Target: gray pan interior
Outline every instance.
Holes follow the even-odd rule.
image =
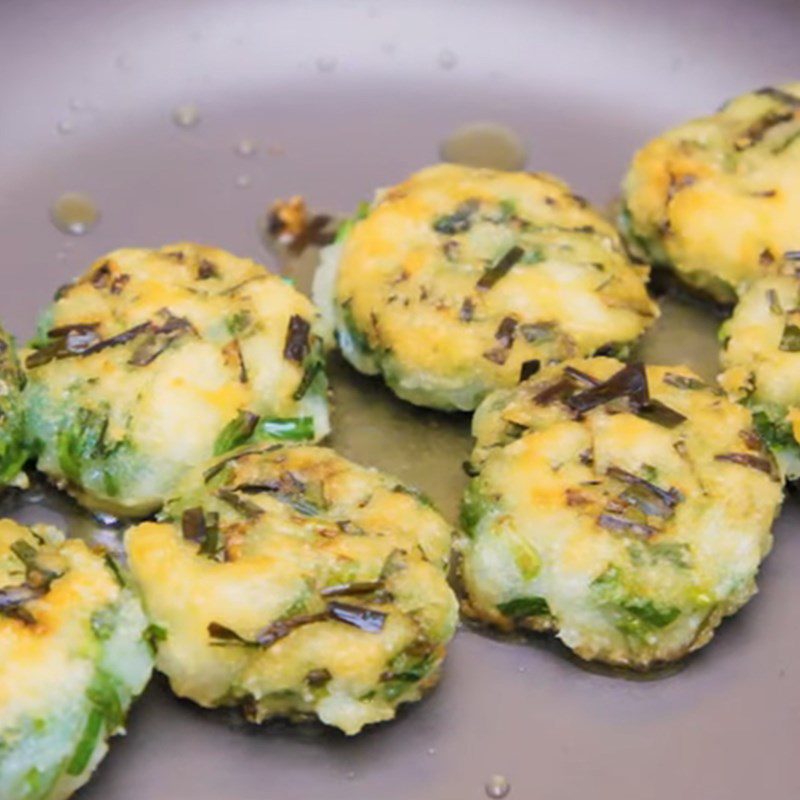
[[[747,88],[800,77],[800,5],[792,1],[609,0],[334,2],[7,0],[0,5],[0,315],[20,337],[31,333],[35,316],[55,288],[108,248],[194,238],[265,260],[256,222],[271,199],[301,192],[319,209],[347,210],[372,191],[437,158],[437,145],[457,124],[483,119],[510,124],[530,145],[529,167],[560,173],[599,204],[612,199],[629,154],[649,135]],[[512,798],[563,800],[578,798],[738,800],[756,795],[781,800],[800,796],[800,633],[800,548],[797,500],[789,497],[776,530],[776,546],[762,573],[762,594],[703,651],[674,673],[636,681],[579,666],[548,640],[509,643],[464,630],[457,636],[442,685],[427,701],[354,741],[313,727],[248,729],[227,713],[208,713],[173,698],[158,678],[131,715],[128,737],[117,741],[82,800],[340,799],[461,800],[484,797],[484,781],[495,772],[509,777]],[[393,400],[380,385],[336,366],[336,446],[352,457],[390,470],[428,491],[453,519],[462,482],[459,465],[468,450],[467,419],[420,412]],[[648,357],[668,362],[686,361],[710,376],[715,370],[714,318],[707,309],[669,302],[663,320],[644,346]],[[62,190],[86,190],[98,201],[103,220],[83,239],[65,237],[48,223],[48,205]],[[92,529],[91,520],[50,493],[39,503],[3,500],[3,511],[23,519],[59,521],[78,535]],[[196,102],[203,119],[193,129],[177,129],[169,119],[174,106]],[[246,136],[258,140],[259,153],[249,160],[234,154],[235,143]],[[236,177],[247,175],[251,185],[237,188]]]

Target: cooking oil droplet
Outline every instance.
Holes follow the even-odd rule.
[[[245,188],[249,187],[252,183],[252,179],[250,175],[246,174],[242,174],[237,177],[235,183],[238,188]]]
[[[458,57],[452,50],[444,49],[439,54],[437,58],[437,62],[440,68],[448,71],[454,69],[458,63]]]
[[[440,154],[444,161],[476,167],[484,167],[502,170],[519,170],[525,165],[527,158],[526,148],[518,135],[508,127],[493,123],[472,123],[460,127],[442,142]]]
[[[74,130],[74,124],[69,120],[62,120],[57,123],[57,129],[58,133],[64,135],[72,133]]]
[[[437,752],[435,748],[429,748],[427,751],[427,752],[429,756],[433,756],[436,755]]]
[[[50,210],[51,219],[56,228],[65,233],[73,235],[84,235],[97,223],[100,215],[98,210],[91,198],[84,194],[75,192],[69,192],[63,194],[55,201]]]
[[[257,151],[257,144],[253,139],[245,138],[236,143],[235,150],[236,154],[242,157],[247,158],[254,156]]]
[[[505,798],[510,794],[511,786],[507,779],[501,775],[494,775],[487,782],[485,787],[486,793],[489,798]]]
[[[196,126],[200,120],[200,115],[197,106],[193,104],[186,104],[177,107],[173,110],[172,117],[174,123],[181,128],[191,128]]]
[[[521,673],[525,673],[526,671],[526,667],[522,665],[518,667],[518,672]]]
[[[322,56],[317,59],[316,64],[318,71],[324,73],[330,73],[336,70],[337,64],[337,60],[331,56]]]
[[[69,101],[69,107],[71,110],[80,112],[89,109],[87,104],[83,99],[73,97]]]
[[[351,780],[355,780],[356,776],[356,773],[353,771],[349,771],[346,776],[348,780],[353,781]]]

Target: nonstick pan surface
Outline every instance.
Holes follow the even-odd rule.
[[[316,210],[346,212],[379,187],[437,159],[440,142],[462,123],[484,120],[508,125],[522,137],[529,150],[528,168],[556,172],[601,206],[612,200],[629,157],[649,136],[747,89],[800,77],[800,6],[795,2],[604,0],[337,2],[266,2],[195,0],[7,0],[0,4],[0,316],[19,337],[27,337],[53,290],[110,248],[194,239],[267,261],[258,222],[273,199],[301,193]],[[787,799],[800,797],[800,578],[800,516],[796,497],[789,496],[776,529],[776,545],[760,576],[761,595],[723,627],[713,643],[678,669],[637,680],[578,665],[560,645],[541,638],[504,642],[465,628],[457,635],[440,689],[396,720],[352,740],[316,727],[249,727],[230,714],[205,712],[172,696],[162,679],[155,679],[130,716],[127,736],[117,740],[81,800],[344,800],[464,800],[485,797],[484,783],[495,773],[508,777],[511,798],[547,800]],[[393,472],[427,492],[453,520],[463,482],[460,465],[469,450],[468,418],[418,411],[393,399],[383,387],[334,361],[335,445],[347,455]],[[711,378],[716,370],[715,316],[701,305],[667,299],[663,319],[644,344],[645,357],[664,362],[687,362]],[[56,521],[76,535],[90,535],[97,523],[49,490],[39,502],[8,496],[0,511],[27,521]],[[67,190],[88,192],[102,213],[98,225],[83,237],[63,235],[49,222],[49,206]],[[197,108],[198,124],[182,128],[173,121],[174,109],[189,104]],[[257,143],[254,156],[235,152],[245,139]],[[308,263],[292,267],[303,286]]]

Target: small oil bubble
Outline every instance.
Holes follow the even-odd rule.
[[[179,127],[184,128],[191,128],[196,126],[200,120],[200,115],[199,110],[195,104],[185,104],[175,108],[172,113],[173,122]]]
[[[244,158],[249,158],[254,156],[257,151],[257,144],[254,139],[244,138],[235,144],[235,150],[236,154]]]
[[[487,782],[485,786],[486,795],[490,798],[494,799],[507,797],[510,794],[511,786],[508,780],[503,775],[493,775]]]
[[[518,672],[520,673],[524,673],[526,672],[526,668],[524,665],[520,665],[519,667],[518,665]]]
[[[437,751],[436,748],[428,748],[427,753],[429,756],[433,756],[436,755]]]
[[[458,63],[458,56],[451,50],[447,49],[443,49],[439,54],[437,58],[437,62],[440,68],[447,71],[454,69]]]
[[[65,135],[70,134],[74,131],[74,124],[69,120],[62,120],[58,122],[56,127],[59,134]]]
[[[356,773],[355,771],[351,771],[346,774],[346,775],[347,780],[354,781],[356,777]]]
[[[98,210],[91,198],[84,194],[76,192],[67,192],[58,197],[51,207],[50,212],[51,221],[61,232],[77,236],[85,234],[94,227],[98,220],[100,215]]]
[[[115,527],[120,524],[120,520],[115,516],[105,512],[99,511],[95,511],[93,514],[94,519],[101,525],[105,527]]]
[[[444,140],[440,148],[440,155],[444,161],[470,166],[490,168],[500,170],[518,170],[523,168],[527,160],[526,148],[519,136],[511,129],[502,125],[486,122],[466,124],[459,128]]]
[[[322,56],[317,59],[316,64],[317,70],[322,73],[330,73],[335,71],[338,62],[333,56]]]
[[[252,185],[252,179],[250,175],[246,174],[242,174],[236,177],[235,184],[238,188],[246,188]]]

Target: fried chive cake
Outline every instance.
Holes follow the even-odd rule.
[[[258,264],[211,247],[182,243],[156,250],[122,248],[100,259],[79,279],[61,290],[41,321],[38,336],[27,351],[25,361],[29,378],[26,390],[28,436],[40,469],[89,508],[121,516],[146,516],[159,508],[191,466],[250,441],[316,441],[328,433],[327,385],[318,314],[309,300]]]
[[[683,283],[723,304],[734,303],[740,286],[764,274],[795,267],[800,259],[800,235],[797,224],[800,213],[800,83],[768,87],[735,98],[714,114],[680,125],[648,143],[636,154],[623,185],[622,227],[634,249],[656,264],[671,268]]]
[[[24,384],[24,374],[19,364],[13,338],[0,326],[0,488],[18,482],[23,478],[21,470],[28,457],[28,453],[25,444],[25,428],[21,395]]]
[[[473,427],[476,443],[471,465],[474,476],[467,488],[462,511],[461,572],[470,615],[505,630],[551,631],[581,658],[641,669],[676,660],[706,644],[723,618],[734,613],[755,593],[757,569],[771,547],[770,527],[780,505],[782,485],[775,462],[755,430],[749,410],[727,399],[685,367],[652,367],[599,358],[550,367],[514,388],[493,394],[477,409]]]
[[[441,164],[418,172],[396,187],[378,193],[374,202],[341,228],[337,242],[325,251],[315,281],[315,300],[334,325],[340,350],[361,373],[381,375],[397,396],[418,405],[447,410],[472,410],[493,389],[512,386],[535,362],[546,363],[602,351],[623,354],[659,314],[646,291],[647,268],[633,264],[626,255],[615,229],[557,178],[543,174],[511,173]]]
[[[126,715],[133,698],[142,691],[151,674],[153,658],[147,622],[138,599],[122,583],[117,566],[90,551],[81,540],[65,540],[57,530],[47,527],[26,528],[7,519],[0,521],[0,797],[10,800],[61,800],[85,783],[106,753],[108,737],[122,732]]]
[[[724,371],[719,381],[732,398],[742,402],[752,410],[757,429],[774,453],[786,478],[796,480],[800,475],[800,279],[788,276],[773,276],[757,280],[743,294],[731,318],[723,324],[719,334],[724,346],[721,360]]]
[[[164,634],[158,646],[157,667],[167,676],[175,693],[205,707],[240,706],[248,720],[258,723],[276,716],[296,720],[312,716],[353,736],[365,726],[394,718],[398,705],[419,700],[439,679],[446,646],[457,624],[457,602],[446,578],[452,530],[424,498],[377,471],[352,464],[329,449],[307,446],[260,445],[241,450],[210,465],[187,480],[162,513],[162,522],[145,522],[127,532],[126,545],[131,569],[150,617]]]

